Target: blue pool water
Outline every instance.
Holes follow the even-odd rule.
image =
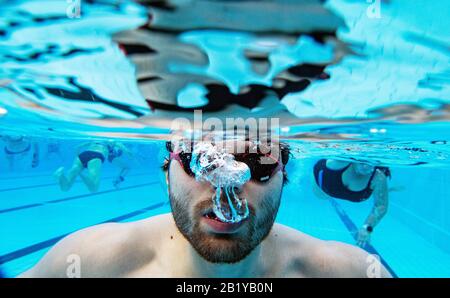
[[[209,99],[205,81],[222,82],[234,96],[250,85],[273,87],[276,78],[291,78],[284,71],[289,67],[300,64],[325,65],[326,79],[313,80],[307,88],[285,94],[277,101],[250,107],[256,112],[261,108],[282,105],[298,120],[282,123],[281,135],[291,145],[293,156],[287,167],[290,182],[285,186],[277,221],[319,238],[355,244],[355,233],[363,223],[373,205],[373,198],[357,204],[341,200],[317,199],[311,188],[313,164],[320,158],[369,160],[391,168],[391,174],[388,213],[377,227],[367,250],[380,256],[385,266],[397,277],[450,277],[450,145],[450,46],[449,1],[423,1],[393,0],[380,2],[380,18],[368,16],[369,2],[353,0],[329,0],[325,6],[340,20],[335,40],[320,43],[312,35],[281,36],[274,33],[268,36],[235,30],[184,30],[177,35],[138,35],[134,30],[149,21],[146,8],[132,1],[106,1],[81,1],[82,16],[73,18],[68,17],[68,4],[64,1],[1,1],[0,24],[0,136],[27,135],[35,146],[11,164],[4,150],[7,143],[0,139],[0,276],[13,277],[32,267],[56,242],[74,231],[104,222],[126,222],[170,212],[164,176],[160,167],[166,155],[164,141],[170,130],[161,120],[175,118],[168,113],[156,114],[148,99],[171,103],[167,86],[151,89],[144,80],[158,75],[171,85],[177,85],[176,104],[184,109],[206,105]],[[108,137],[120,140],[136,155],[124,182],[117,188],[112,184],[119,174],[117,168],[105,163],[99,190],[92,194],[79,179],[69,192],[61,192],[52,174],[60,166],[71,167],[76,146],[88,140],[98,140]],[[126,46],[143,40],[145,36],[152,38],[150,44],[161,54],[147,70],[140,57],[128,55]],[[249,58],[249,52],[266,53],[269,66]],[[39,164],[32,168],[33,151],[39,150]],[[186,73],[191,81],[183,82]],[[52,153],[55,143],[58,150]]]

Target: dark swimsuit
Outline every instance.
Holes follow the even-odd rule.
[[[84,168],[87,168],[89,162],[94,159],[100,159],[102,163],[106,160],[105,159],[104,155],[99,152],[95,151],[87,150],[88,151],[84,151],[78,155],[78,157],[82,164]]]
[[[92,160],[97,158],[101,160],[103,164],[105,160],[105,156],[101,153],[96,151],[88,150],[86,150],[78,155],[78,157],[82,164],[84,168],[87,168],[88,163]],[[116,158],[122,156],[123,153],[121,149],[117,150],[111,149],[108,145],[108,156],[107,158],[109,162],[111,162]]]
[[[327,168],[326,164],[327,160],[323,159],[317,162],[314,167],[314,175],[317,185],[326,193],[330,196],[336,198],[350,201],[355,202],[361,202],[367,200],[371,196],[373,191],[370,186],[373,179],[375,175],[377,169],[381,170],[387,177],[390,177],[390,173],[389,168],[385,167],[376,167],[371,175],[367,185],[363,190],[357,191],[353,191],[343,184],[342,180],[342,176],[345,171],[349,168],[351,164],[341,169],[337,170],[332,170]]]

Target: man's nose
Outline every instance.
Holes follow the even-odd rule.
[[[233,194],[233,192],[238,196],[243,193],[244,185],[239,185],[226,188],[228,187],[223,187],[219,190],[221,190],[221,199],[226,200],[227,200],[226,192],[228,192],[231,197]],[[217,188],[215,187],[213,187],[214,192],[216,192]]]

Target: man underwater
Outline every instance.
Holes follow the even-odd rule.
[[[231,144],[227,140],[208,143],[202,140],[190,147],[181,142],[167,142],[169,157],[164,166],[172,212],[129,223],[109,223],[87,228],[70,235],[55,245],[36,266],[21,275],[21,277],[66,277],[69,256],[79,255],[81,277],[298,277],[368,277],[368,253],[355,246],[333,241],[323,241],[283,225],[274,223],[280,203],[283,188],[287,175],[285,167],[289,159],[289,147],[282,143],[273,141],[269,143],[269,151],[262,147],[260,142],[244,139]],[[380,277],[391,277],[386,269],[379,263]],[[244,151],[235,150],[240,146]]]

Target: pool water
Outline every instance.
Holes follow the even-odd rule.
[[[183,108],[201,107],[211,100],[212,89],[204,82],[221,82],[238,105],[245,106],[236,95],[252,84],[280,95],[284,89],[275,86],[276,79],[292,79],[286,68],[304,64],[324,66],[324,75],[309,79],[307,87],[285,94],[275,103],[284,105],[299,121],[282,123],[281,136],[291,145],[293,157],[287,167],[289,182],[284,188],[277,221],[318,238],[355,244],[355,234],[373,207],[373,198],[361,203],[318,199],[312,190],[312,168],[319,158],[368,160],[390,168],[391,173],[388,213],[376,228],[367,250],[378,255],[394,277],[450,277],[450,192],[447,187],[450,180],[450,85],[450,50],[449,1],[410,1],[404,0],[380,1],[379,19],[366,1],[336,0],[327,2],[326,7],[342,20],[334,40],[321,42],[307,34],[287,37],[283,34],[260,35],[241,30],[182,30],[174,36],[163,30],[145,33],[160,56],[155,61],[167,65],[167,69],[145,69],[139,55],[129,55],[140,36],[133,30],[148,23],[148,13],[145,7],[132,1],[100,1],[82,1],[81,17],[70,17],[66,1],[1,1],[0,28],[0,136],[28,136],[35,146],[22,156],[15,156],[12,165],[4,149],[7,143],[0,139],[0,276],[13,277],[32,267],[56,242],[74,231],[100,223],[134,221],[170,211],[164,175],[160,167],[166,154],[164,140],[170,130],[161,119],[171,113],[151,117],[158,100],[170,104],[170,94],[147,87],[153,76],[160,76],[170,85],[177,84],[176,104]],[[69,192],[61,192],[52,173],[60,166],[70,167],[76,154],[75,149],[81,142],[114,138],[124,143],[135,155],[130,172],[118,188],[112,184],[119,174],[117,168],[105,162],[99,190],[91,194],[79,179]],[[260,102],[249,107],[255,111],[272,105]],[[344,41],[349,49],[340,51],[336,40]],[[261,63],[261,53],[265,53],[270,64]],[[38,152],[38,164],[33,165],[33,152]],[[183,81],[186,75],[196,78],[187,84]],[[147,98],[142,90],[162,98]],[[344,57],[336,61],[336,51]]]
[[[8,276],[14,276],[31,267],[60,239],[70,233],[89,226],[105,222],[124,222],[137,220],[170,211],[164,179],[160,166],[162,161],[158,156],[165,155],[165,147],[158,142],[151,142],[137,145],[134,141],[130,148],[139,154],[134,166],[120,188],[115,188],[112,183],[119,170],[105,163],[100,189],[95,193],[90,193],[79,180],[68,193],[59,190],[52,175],[54,170],[61,165],[68,167],[72,164],[73,142],[68,141],[61,144],[62,158],[55,154],[48,159],[42,158],[43,165],[35,169],[23,171],[29,167],[30,158],[22,160],[13,173],[3,173],[0,177],[1,207],[0,211],[2,271]],[[391,192],[389,210],[386,216],[376,228],[369,251],[379,254],[394,275],[401,277],[450,277],[450,253],[448,244],[449,208],[447,185],[450,175],[449,169],[431,168],[409,168],[393,167],[391,186],[404,187],[404,190]],[[316,198],[311,189],[311,169],[316,158],[294,159],[288,164],[289,182],[285,187],[277,221],[319,238],[355,244],[354,233],[368,215],[373,203],[372,199],[358,204],[342,201],[329,201]],[[39,144],[44,157],[48,141],[42,140]]]

